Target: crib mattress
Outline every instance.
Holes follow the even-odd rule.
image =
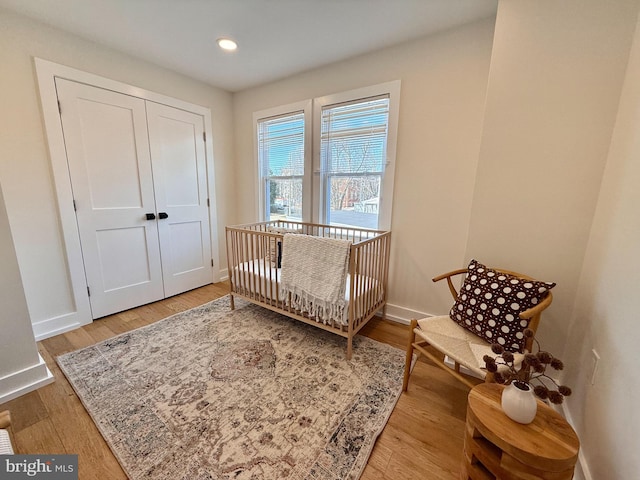
[[[277,281],[280,277],[280,269],[272,266],[271,262],[257,259],[250,262],[246,262],[235,267],[233,273],[233,282],[236,287],[242,287],[249,290],[251,293],[260,295],[269,300],[281,300],[277,292],[278,288],[278,283]],[[358,285],[362,287],[359,296],[366,297],[371,291],[375,296],[377,302],[383,298],[383,290],[379,286],[380,282],[370,277],[365,276],[361,276]],[[348,308],[350,298],[350,276],[348,275],[346,280],[345,299]],[[356,301],[355,310],[356,317],[362,316],[362,306]],[[342,323],[348,326],[348,319],[345,318]]]

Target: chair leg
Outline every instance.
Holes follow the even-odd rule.
[[[414,349],[413,345],[415,341],[415,334],[414,330],[417,326],[417,320],[413,319],[412,318],[410,326],[410,332],[406,355],[405,367],[403,385],[403,392],[406,392],[408,388],[409,377],[411,372],[411,365],[413,358]]]

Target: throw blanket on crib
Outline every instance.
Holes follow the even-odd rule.
[[[346,320],[346,314],[345,285],[348,272],[349,256],[351,241],[305,235],[287,234],[283,236],[280,290],[280,297],[287,300],[291,293],[291,306],[326,324],[333,321],[344,324]]]

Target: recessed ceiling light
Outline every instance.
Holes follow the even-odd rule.
[[[219,38],[217,41],[219,47],[226,51],[233,51],[237,49],[237,43],[234,41],[230,39],[226,38]]]

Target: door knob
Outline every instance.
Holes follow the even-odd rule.
[[[154,213],[146,213],[146,220],[154,220],[156,217]]]
[[[159,212],[159,219],[164,219],[168,218],[168,214],[164,212]]]

